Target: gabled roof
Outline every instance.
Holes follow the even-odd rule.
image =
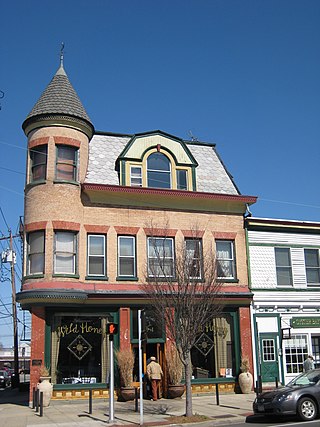
[[[24,131],[33,120],[46,119],[49,117],[58,117],[65,116],[84,121],[92,130],[92,134],[94,129],[90,119],[85,110],[63,67],[62,63],[54,76],[26,118],[22,126]]]

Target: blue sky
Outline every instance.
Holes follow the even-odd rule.
[[[1,50],[0,89],[5,95],[0,100],[0,174],[0,234],[7,237],[9,227],[15,233],[23,208],[23,195],[25,178],[26,140],[21,128],[21,124],[58,68],[61,42],[65,42],[64,57],[65,69],[97,130],[124,133],[136,133],[158,129],[189,140],[192,135],[200,141],[215,142],[220,155],[242,194],[258,196],[258,203],[251,208],[253,216],[320,221],[319,179],[320,99],[320,0],[93,0],[17,1],[3,2],[1,13]],[[10,341],[11,318],[5,315],[10,307],[10,281],[2,281],[0,285],[0,342]],[[21,269],[17,268],[17,290],[20,286]],[[6,247],[5,240],[0,240],[1,251]],[[6,277],[5,264],[2,268],[2,278]]]

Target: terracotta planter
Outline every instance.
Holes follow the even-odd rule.
[[[120,396],[123,401],[129,401],[134,400],[135,396],[135,391],[134,387],[121,387],[120,390]]]
[[[41,392],[43,392],[43,406],[45,407],[49,406],[50,402],[52,396],[53,386],[49,380],[47,379],[42,379],[40,383],[37,384],[37,389]]]
[[[175,385],[168,385],[168,398],[174,399],[175,398],[181,397],[184,393],[185,389],[185,386],[182,384],[179,384]]]
[[[239,376],[239,385],[242,393],[245,394],[251,393],[253,385],[253,377],[251,373],[249,372],[242,372]]]

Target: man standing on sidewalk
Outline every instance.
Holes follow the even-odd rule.
[[[158,398],[158,388],[163,372],[161,366],[157,363],[156,359],[153,355],[150,359],[150,362],[147,366],[147,376],[151,383],[152,393],[152,400],[156,401]]]

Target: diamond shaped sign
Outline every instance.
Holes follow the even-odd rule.
[[[80,360],[87,355],[87,353],[91,351],[92,347],[81,335],[79,335],[69,344],[68,349],[78,360]]]
[[[203,333],[196,342],[195,345],[196,348],[205,356],[207,356],[214,346],[214,343],[209,336],[204,333]]]

